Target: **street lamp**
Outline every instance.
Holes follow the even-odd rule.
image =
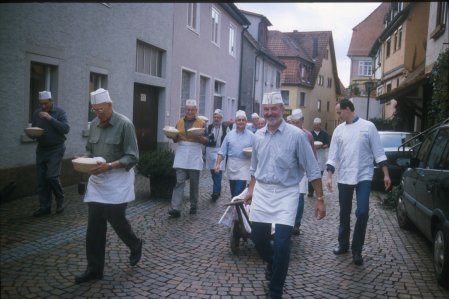
[[[367,105],[366,120],[368,120],[369,116],[369,105],[370,95],[371,91],[375,88],[375,81],[372,81],[370,78],[369,80],[364,82],[365,86],[365,90],[368,94],[367,99]]]

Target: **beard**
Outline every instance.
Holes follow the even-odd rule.
[[[281,121],[282,120],[282,116],[281,115],[277,116],[279,117],[271,116],[267,118],[266,119],[267,125],[270,126],[274,126],[278,125]]]

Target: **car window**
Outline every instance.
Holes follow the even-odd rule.
[[[413,134],[407,134],[401,133],[397,134],[393,133],[390,133],[386,134],[380,134],[381,143],[384,148],[391,147],[399,147],[401,144],[410,139],[415,135]],[[415,144],[416,142],[411,143],[413,144],[408,145],[406,146],[411,146]]]
[[[431,169],[440,169],[438,170],[444,169],[449,170],[447,161],[448,157],[449,145],[448,146],[449,140],[449,130],[444,130],[442,128],[436,137],[431,150],[428,160],[427,167]]]
[[[421,145],[417,154],[418,164],[418,168],[422,168],[426,167],[426,159],[431,148],[432,142],[436,133],[437,133],[437,130],[434,130],[428,134],[425,138]]]

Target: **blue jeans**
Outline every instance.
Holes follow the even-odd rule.
[[[340,211],[340,220],[338,237],[339,247],[349,249],[350,227],[350,219],[352,208],[352,201],[354,188],[356,192],[356,200],[357,206],[355,214],[357,218],[354,229],[351,250],[361,252],[363,248],[369,214],[369,197],[371,189],[371,181],[361,181],[355,185],[339,184],[338,183]]]
[[[298,205],[295,221],[295,225],[300,226],[303,214],[304,208],[304,193],[300,193]]]
[[[243,192],[243,191],[246,187],[246,185],[247,181],[243,180],[231,180],[229,181],[230,185],[231,197],[232,198],[236,196]]]
[[[214,169],[213,171],[212,169],[210,170],[213,183],[213,193],[216,194],[220,194],[221,192],[221,191],[222,171],[220,170],[217,174]]]
[[[255,245],[256,250],[263,260],[272,266],[272,277],[269,283],[269,293],[273,295],[280,296],[283,294],[283,290],[288,270],[291,247],[291,238],[292,226],[280,224],[276,224],[275,227],[274,241],[272,246],[270,241],[271,237],[271,224],[269,223],[252,222],[252,227],[251,238]]]

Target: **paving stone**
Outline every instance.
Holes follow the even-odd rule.
[[[147,178],[136,175],[136,200],[128,205],[127,215],[135,232],[145,240],[142,259],[136,267],[129,267],[129,250],[108,225],[104,279],[79,285],[74,284],[74,276],[83,272],[87,264],[85,254],[85,239],[87,216],[87,207],[77,193],[77,186],[65,187],[67,206],[64,213],[40,218],[30,216],[39,203],[36,195],[0,204],[1,288],[1,298],[183,298],[244,299],[265,298],[268,284],[264,277],[265,264],[258,256],[251,241],[242,239],[238,254],[232,254],[229,243],[230,229],[217,223],[226,208],[223,204],[230,200],[229,186],[226,176],[223,177],[222,195],[215,204],[210,201],[212,182],[209,171],[201,171],[200,196],[197,215],[189,215],[188,184],[186,184],[185,197],[180,219],[168,219],[169,201],[150,198],[149,182]],[[338,200],[336,191],[332,194],[325,192],[327,215],[323,221],[313,218],[314,199],[306,198],[301,234],[292,238],[291,262],[285,286],[284,298],[449,298],[449,292],[436,285],[432,262],[432,245],[419,233],[400,230],[397,224],[394,211],[381,208],[380,201],[385,194],[373,191],[370,204],[370,214],[364,251],[365,264],[360,267],[353,265],[351,254],[336,256],[331,252],[337,243],[338,217]],[[351,221],[352,226],[356,218],[353,211]]]

